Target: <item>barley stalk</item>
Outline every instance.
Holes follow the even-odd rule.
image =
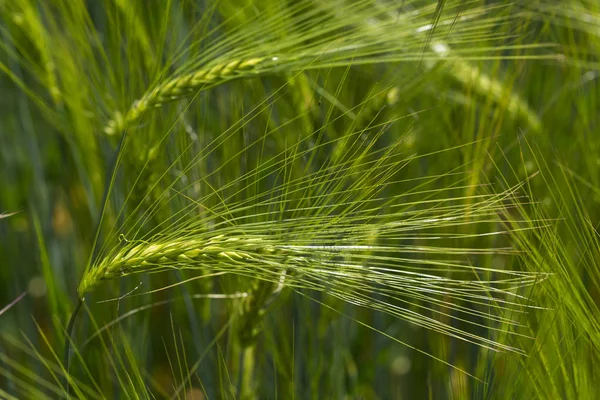
[[[102,259],[85,273],[78,290],[81,299],[103,281],[135,273],[163,271],[170,269],[209,269],[258,279],[257,284],[243,305],[240,317],[240,343],[245,347],[252,346],[256,335],[256,321],[261,318],[278,282],[282,285],[281,274],[289,270],[284,283],[286,287],[324,292],[348,303],[386,313],[426,328],[495,350],[520,351],[514,348],[477,335],[477,334],[430,317],[425,313],[394,304],[402,296],[409,296],[411,302],[419,300],[432,305],[443,305],[446,309],[464,313],[468,310],[459,304],[465,299],[477,303],[492,301],[499,302],[499,309],[521,308],[528,306],[508,300],[501,300],[505,295],[514,296],[513,289],[531,285],[544,279],[544,275],[516,271],[494,272],[502,275],[493,280],[481,280],[477,278],[454,278],[435,273],[438,262],[431,262],[428,272],[416,273],[403,260],[401,256],[385,256],[388,252],[401,251],[399,247],[352,245],[292,245],[267,236],[240,234],[218,234],[207,238],[201,236],[154,239],[149,242],[131,242]],[[512,324],[509,319],[471,308],[467,314],[487,320]],[[454,269],[462,267],[458,264],[444,262],[442,266]],[[475,325],[480,323],[445,314],[449,317]],[[413,250],[426,254],[431,251],[425,248]],[[455,249],[459,254],[469,249]],[[471,271],[471,267],[465,267],[465,272]],[[429,305],[424,310],[433,310]],[[443,248],[444,253],[451,250]]]
[[[417,58],[410,54],[405,57],[399,52],[381,50],[389,47],[394,50],[398,41],[405,40],[409,41],[405,50],[421,49],[421,35],[432,27],[426,26],[413,31],[395,33],[389,23],[369,24],[362,34],[353,38],[343,47],[335,44],[335,34],[330,43],[322,42],[318,45],[306,47],[297,52],[289,49],[275,49],[277,56],[262,56],[243,58],[232,55],[222,57],[220,61],[214,61],[197,70],[181,74],[160,84],[135,101],[124,114],[119,111],[115,112],[103,129],[107,135],[117,135],[154,107],[160,107],[166,103],[190,96],[199,91],[204,90],[231,80],[272,72],[277,69],[293,72],[305,68],[339,65],[347,65],[361,59],[360,63],[368,63],[398,61],[432,60],[446,59],[448,54],[440,54],[439,46],[443,45],[449,48],[445,43],[437,41],[429,54],[423,54]],[[507,107],[510,113],[524,117],[537,130],[539,123],[537,117],[521,99],[511,99]],[[495,100],[508,94],[499,83],[479,76],[474,82],[483,94],[489,91]],[[457,75],[457,79],[462,82],[474,75],[475,67],[457,57],[452,58],[458,60],[451,72]],[[309,67],[312,62],[325,55],[331,57]],[[360,41],[361,38],[376,38],[373,43],[365,44]],[[357,53],[359,49],[365,53],[364,57]],[[300,59],[307,62],[297,64]]]
[[[518,186],[501,193],[469,197],[475,201],[463,206],[463,197],[419,200],[419,207],[406,197],[410,192],[381,199],[379,194],[404,159],[396,159],[394,145],[376,152],[378,160],[365,161],[372,150],[368,147],[349,161],[336,161],[332,167],[339,175],[332,176],[329,168],[281,184],[275,183],[269,198],[255,197],[236,201],[229,195],[219,196],[221,202],[213,207],[203,196],[173,215],[173,221],[162,230],[145,232],[134,224],[126,230],[127,222],[118,230],[137,239],[114,247],[109,240],[95,263],[87,269],[79,287],[80,299],[103,281],[135,273],[193,269],[201,274],[208,270],[256,279],[256,285],[242,305],[239,338],[243,347],[251,347],[254,343],[256,322],[260,320],[277,284],[290,289],[324,293],[351,304],[382,312],[431,330],[493,349],[514,351],[518,350],[457,326],[480,327],[483,321],[492,321],[490,329],[513,324],[509,319],[488,309],[491,303],[497,311],[522,309],[526,300],[519,296],[520,289],[545,278],[534,273],[478,267],[471,264],[471,257],[483,254],[514,254],[507,248],[470,248],[471,235],[456,233],[446,238],[463,245],[448,247],[445,236],[431,236],[431,229],[495,224],[501,224],[513,202]],[[210,206],[210,213],[194,215],[199,204]],[[231,214],[220,223],[208,224],[213,216]],[[508,232],[500,230],[484,234],[501,235]],[[280,205],[284,209],[273,210],[272,205]],[[286,156],[284,166],[294,159]],[[461,321],[458,326],[448,320]],[[426,190],[415,193],[430,193]]]
[[[262,281],[258,281],[255,285],[250,293],[252,294],[244,301],[239,328],[240,341],[243,347],[251,346],[254,342],[258,333],[257,325],[264,315],[266,308],[268,302],[274,292],[275,286],[272,282]]]
[[[258,281],[251,290],[250,296],[244,299],[238,325],[237,333],[240,344],[243,351],[243,371],[240,394],[242,398],[255,398],[255,380],[253,375],[256,362],[256,340],[260,330],[259,325],[263,318],[269,301],[274,295],[274,283],[265,281]]]

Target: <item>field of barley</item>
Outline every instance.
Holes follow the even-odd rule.
[[[600,6],[597,0],[41,0],[0,0],[0,399],[487,399],[596,400],[600,391]]]

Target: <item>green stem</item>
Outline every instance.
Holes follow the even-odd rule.
[[[273,282],[261,281],[251,291],[248,299],[244,302],[239,329],[239,337],[242,354],[242,361],[240,366],[241,380],[240,395],[242,399],[253,399],[257,397],[254,382],[254,375],[256,363],[256,341],[259,331],[259,325],[274,293],[274,286]]]
[[[243,348],[243,356],[242,375],[242,379],[240,393],[240,399],[253,399],[257,397],[255,392],[256,388],[254,384],[255,354],[256,346],[253,344]]]
[[[70,352],[72,337],[72,333],[75,321],[80,310],[83,304],[83,299],[80,298],[75,308],[72,313],[67,326],[66,331],[64,351],[65,382],[65,389],[67,397],[69,396],[70,384],[68,375],[69,371],[70,363]]]

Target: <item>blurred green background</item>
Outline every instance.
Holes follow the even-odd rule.
[[[334,0],[328,1],[172,0],[166,1],[0,0],[0,239],[0,309],[25,293],[23,298],[0,314],[0,398],[230,398],[499,399],[597,399],[600,346],[599,290],[600,154],[600,3],[592,0],[490,2],[486,1]],[[383,196],[406,196],[407,201],[425,201],[411,180],[438,177],[427,186],[435,198],[463,196],[467,204],[483,191],[497,192],[523,181],[524,205],[515,211],[533,230],[515,233],[511,240],[479,235],[478,225],[465,225],[460,233],[474,235],[470,247],[514,246],[527,250],[512,256],[488,255],[474,260],[488,268],[512,268],[553,274],[526,293],[538,308],[513,317],[530,338],[510,336],[498,339],[527,353],[496,352],[415,326],[403,320],[314,292],[314,301],[297,292],[283,290],[258,323],[261,331],[250,366],[229,325],[240,299],[206,299],[206,295],[250,290],[254,282],[246,277],[192,281],[167,290],[107,303],[98,302],[122,296],[141,284],[140,292],[156,289],[197,276],[189,270],[133,276],[105,284],[88,297],[74,328],[74,352],[70,372],[77,382],[68,395],[63,376],[65,329],[77,300],[77,286],[97,246],[118,244],[118,228],[141,221],[138,233],[162,226],[182,204],[160,194],[176,176],[182,187],[206,196],[207,188],[227,187],[233,199],[269,192],[269,183],[237,180],[271,154],[291,160],[285,173],[300,179],[309,169],[352,159],[357,147],[375,137],[374,152],[395,144],[405,157],[418,156],[393,178],[408,180],[385,190]],[[147,99],[148,109],[135,115],[138,99]],[[203,70],[200,84],[186,78]],[[239,60],[255,60],[245,70]],[[249,384],[243,370],[252,369]],[[101,335],[88,339],[109,323]],[[444,225],[431,232],[446,233]]]

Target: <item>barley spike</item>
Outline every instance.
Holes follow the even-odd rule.
[[[220,263],[225,263],[229,265],[242,265],[258,261],[256,256],[273,254],[277,251],[273,246],[263,243],[262,239],[258,237],[239,238],[222,235],[217,235],[209,239],[191,238],[161,241],[130,243],[116,252],[102,259],[97,265],[86,272],[80,284],[78,291],[80,298],[92,290],[103,280],[108,280],[138,272],[147,272],[167,269],[175,265],[180,268],[187,266],[196,266]]]
[[[229,80],[258,73],[258,67],[269,58],[263,57],[259,57],[243,60],[227,61],[190,73],[169,80],[150,91],[142,97],[134,102],[128,112],[124,115],[119,112],[115,112],[112,118],[105,126],[104,132],[109,135],[114,135],[126,129],[131,123],[139,118],[152,107],[159,107],[168,102],[182,98],[207,87],[216,85]]]

